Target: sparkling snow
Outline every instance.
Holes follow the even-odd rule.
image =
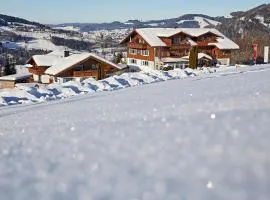
[[[269,148],[270,100],[270,66],[250,67],[192,77],[181,80],[174,80],[114,91],[94,93],[61,100],[32,105],[20,105],[0,108],[0,200],[6,200],[166,200],[215,200],[219,199],[230,200],[234,199],[241,200],[268,200],[270,195]],[[213,112],[218,116],[214,121],[208,118]]]

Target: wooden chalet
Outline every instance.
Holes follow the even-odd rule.
[[[239,49],[239,46],[231,40],[215,29],[189,28],[143,28],[134,30],[120,43],[128,45],[128,67],[149,67],[154,69],[158,69],[167,64],[166,60],[170,60],[170,64],[177,66],[182,66],[183,63],[186,63],[186,58],[189,54],[191,48],[196,46],[199,52],[218,60],[222,64],[229,65],[232,51]]]
[[[69,52],[65,52],[64,56],[55,54],[41,55],[37,55],[32,57],[27,61],[29,73],[33,74],[33,78],[34,82],[47,83],[60,82],[58,83],[64,82],[75,79],[78,80],[85,78],[93,77],[98,80],[103,79],[115,73],[123,68],[101,57],[91,53],[85,53],[75,54],[69,55]]]

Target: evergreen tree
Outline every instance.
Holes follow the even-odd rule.
[[[6,76],[9,75],[16,74],[16,72],[15,65],[11,65],[8,60],[4,68],[4,73]]]
[[[122,62],[123,57],[123,53],[121,52],[120,52],[114,55],[114,63],[118,64]]]
[[[193,69],[197,68],[198,66],[198,47],[195,46],[191,48],[189,58],[189,67]]]

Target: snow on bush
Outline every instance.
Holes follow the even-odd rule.
[[[102,82],[100,82],[92,78],[89,78],[83,81],[82,82],[82,83],[84,86],[89,88],[93,90],[94,91],[98,92],[103,91],[107,91],[111,90],[111,86],[109,86],[109,85]]]
[[[0,96],[0,106],[4,106],[7,105],[6,101],[3,99],[4,98]]]
[[[38,102],[48,101],[56,99],[61,99],[73,96],[84,94],[106,91],[110,91],[147,84],[170,80],[177,79],[182,79],[187,77],[191,77],[198,76],[202,74],[206,74],[233,69],[236,67],[230,67],[228,68],[202,68],[199,70],[194,70],[190,68],[182,69],[177,69],[165,72],[161,71],[154,70],[150,70],[133,73],[125,73],[121,75],[117,75],[98,81],[92,78],[86,79],[80,82],[76,81],[71,81],[66,83],[60,84],[51,84],[42,88],[37,88],[32,86],[28,84],[17,84],[15,89],[7,89],[0,93],[0,106]]]

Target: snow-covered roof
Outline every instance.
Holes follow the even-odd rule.
[[[218,37],[217,40],[219,42],[215,43],[209,43],[209,45],[214,45],[220,49],[226,50],[227,49],[239,49],[239,46],[234,42],[228,38],[220,32],[218,30],[214,29],[211,30],[216,34],[221,36],[222,37]]]
[[[62,57],[58,55],[50,55],[46,54],[48,55],[36,55],[32,56],[32,58],[38,67],[39,66],[51,66],[55,63],[61,59],[62,59]],[[28,64],[31,59],[31,58],[27,61]]]
[[[63,58],[59,60],[55,63],[49,68],[45,71],[46,74],[53,75],[57,75],[62,72],[69,69],[70,68],[81,63],[86,60],[91,58],[98,61],[105,63],[118,69],[122,69],[121,67],[95,54],[91,53],[83,53],[79,54],[74,54],[67,57]]]
[[[188,37],[188,41],[191,46],[195,46],[198,45],[196,42],[189,38]]]
[[[188,35],[192,37],[198,37],[207,33],[211,33],[217,35],[218,37],[218,42],[216,43],[211,43],[211,45],[214,45],[221,49],[239,49],[239,46],[232,41],[217,30],[212,28],[142,28],[140,29],[136,29],[135,32],[142,36],[148,44],[152,46],[153,47],[162,46],[160,47],[167,46],[163,41],[162,41],[160,37],[170,37],[177,34],[182,32],[183,33]],[[133,32],[127,36],[121,43],[122,43],[128,39],[134,32]],[[195,45],[195,44],[194,40],[191,44],[191,45]]]
[[[0,77],[0,81],[13,81],[25,79],[30,77],[32,75],[29,73],[26,73],[22,74],[17,74],[11,75]]]

